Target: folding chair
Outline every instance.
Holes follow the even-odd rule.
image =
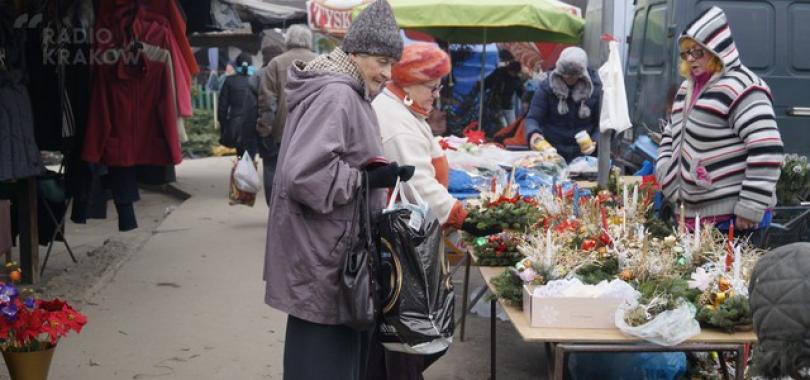
[[[45,269],[57,237],[60,237],[69,255],[74,263],[78,262],[68,242],[64,232],[67,212],[72,202],[72,198],[66,196],[64,186],[59,179],[63,179],[64,165],[64,161],[57,172],[50,175],[38,178],[38,187],[46,189],[42,191],[37,191],[40,204],[44,207],[48,216],[55,225],[55,227],[48,241],[48,246],[44,260],[40,270],[40,276],[43,274]],[[51,207],[49,202],[64,202],[65,206],[61,215],[57,215]],[[43,183],[46,181],[53,181],[53,183]]]

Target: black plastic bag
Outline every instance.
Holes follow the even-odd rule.
[[[387,350],[417,354],[433,354],[447,349],[452,342],[454,326],[454,293],[447,262],[441,242],[441,226],[436,218],[430,214],[424,215],[419,206],[407,204],[385,210],[376,220],[380,237],[380,281],[383,285],[382,317],[378,330],[379,339]]]

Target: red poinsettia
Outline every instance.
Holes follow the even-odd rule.
[[[70,331],[80,332],[87,321],[86,317],[78,312],[65,302],[59,299],[49,300],[38,300],[31,296],[22,297],[16,287],[12,284],[0,283],[0,336],[1,341],[0,348],[4,351],[35,351],[47,348],[57,344],[59,339],[66,336]]]
[[[451,150],[456,151],[457,149],[452,147],[446,139],[442,138],[438,142],[442,150]]]
[[[468,143],[479,145],[485,142],[486,139],[485,132],[478,130],[469,129],[464,131],[464,135],[467,139]]]

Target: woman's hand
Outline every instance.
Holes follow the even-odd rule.
[[[757,222],[738,216],[737,215],[735,222],[735,228],[739,229],[740,230],[751,230],[755,229],[759,226],[759,222]]]

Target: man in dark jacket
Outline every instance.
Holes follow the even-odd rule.
[[[239,156],[246,152],[253,157],[258,151],[258,138],[256,129],[258,88],[251,85],[251,59],[249,55],[242,53],[236,58],[236,74],[227,77],[220,91],[218,101],[218,121],[220,125],[220,143],[225,146],[236,148]]]
[[[289,71],[289,80],[285,88],[289,112],[280,148],[277,174],[274,179],[270,205],[264,273],[266,284],[265,302],[272,307],[288,314],[284,352],[284,380],[356,380],[361,379],[371,331],[357,331],[349,327],[344,313],[350,301],[340,298],[341,264],[352,237],[355,204],[365,176],[372,191],[368,203],[372,213],[380,211],[384,206],[388,187],[393,187],[398,177],[408,180],[413,173],[391,162],[365,172],[365,164],[383,155],[380,129],[371,102],[391,77],[391,66],[402,54],[402,41],[390,5],[384,0],[379,0],[371,4],[354,20],[340,48],[307,64],[297,60]]]
[[[270,201],[273,179],[278,158],[279,149],[288,112],[284,88],[287,82],[287,71],[294,61],[310,62],[318,56],[311,51],[312,45],[312,33],[305,25],[296,24],[291,26],[285,35],[286,52],[272,59],[264,70],[258,95],[259,117],[257,128],[260,139],[260,154],[263,160],[263,168],[265,195],[268,206]]]
[[[521,63],[517,61],[511,61],[507,65],[498,68],[485,78],[485,88],[489,91],[491,95],[490,99],[498,106],[503,116],[503,126],[511,125],[516,120],[516,116],[514,106],[514,99],[515,95],[522,96],[523,90],[522,81],[520,77],[521,67]]]
[[[538,147],[538,142],[546,139],[566,161],[571,162],[575,157],[595,154],[599,131],[600,112],[602,93],[602,85],[597,72],[588,68],[587,54],[580,47],[569,47],[562,52],[554,70],[540,85],[532,100],[526,123],[526,136],[530,148]],[[589,148],[584,149],[578,144],[575,136],[581,132],[585,132],[590,136],[592,143]]]

